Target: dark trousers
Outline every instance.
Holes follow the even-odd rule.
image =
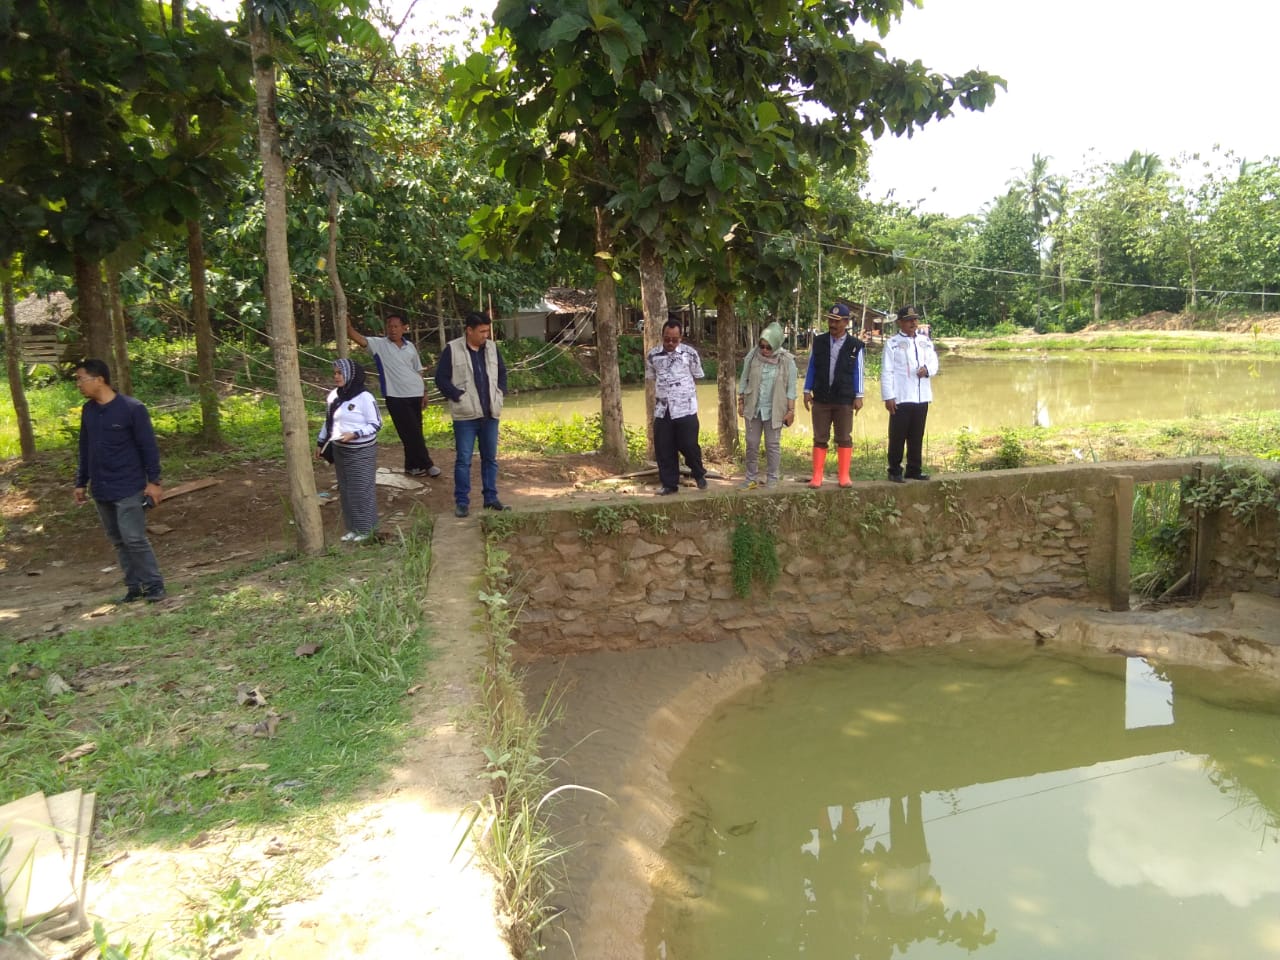
[[[388,396],[383,399],[404,449],[404,468],[406,472],[412,470],[425,470],[434,465],[425,443],[422,424],[422,397],[392,397]]]
[[[706,477],[698,438],[700,428],[698,416],[695,414],[674,419],[668,416],[654,419],[654,446],[660,482],[663,487],[674,489],[678,487],[680,475],[678,455],[683,457],[695,481]]]
[[[146,534],[146,513],[144,508],[143,491],[117,501],[94,501],[107,538],[115,549],[125,583],[129,590],[147,593],[164,591],[164,583],[155,555]]]
[[[903,476],[902,464],[904,444],[906,448],[906,477],[920,476],[922,472],[922,444],[929,407],[929,403],[909,403],[897,402],[897,413],[890,414],[888,441],[888,471],[891,476]]]

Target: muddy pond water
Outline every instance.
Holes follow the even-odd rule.
[[[889,655],[825,660],[775,674],[717,708],[670,771],[685,810],[664,850],[677,878],[658,888],[646,925],[645,957],[677,960],[959,958],[1108,958],[1178,960],[1280,957],[1280,703],[1274,683],[1255,686],[1237,674],[1187,667],[1161,667],[1123,655],[1070,654],[1002,644],[968,644]]]
[[[975,358],[943,354],[928,420],[929,433],[950,434],[966,426],[981,431],[994,431],[1004,427],[1061,426],[1102,422],[1162,420],[1272,410],[1280,406],[1280,361],[1230,357],[1146,355],[1131,354],[1041,356],[1025,354]],[[510,397],[504,407],[504,418],[593,416],[599,414],[599,394],[595,387],[534,392]],[[879,384],[867,384],[867,402],[855,424],[855,443],[863,436],[879,441],[887,430],[887,416],[879,399]],[[715,430],[717,403],[716,386],[713,380],[699,386],[699,409],[703,429]],[[632,385],[623,389],[624,419],[629,424],[643,424],[645,416],[643,387]],[[792,429],[800,434],[810,432],[809,418],[801,415]]]

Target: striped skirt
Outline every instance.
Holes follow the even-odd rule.
[[[377,445],[375,441],[370,443],[354,447],[337,443],[333,444],[334,462],[342,512],[347,530],[357,535],[370,533],[376,528],[378,519],[376,493]]]

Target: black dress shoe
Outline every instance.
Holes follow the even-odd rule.
[[[658,490],[656,495],[661,496],[666,496],[678,493],[678,488],[674,487],[669,487],[663,486]]]
[[[707,489],[708,485],[706,477],[699,478],[695,481],[698,489],[703,490]]]
[[[167,599],[167,594],[164,587],[159,587],[148,590],[143,597],[147,603],[156,603]]]
[[[484,504],[483,508],[487,510],[504,511],[511,511],[510,507],[503,504],[499,501],[495,500]]]
[[[922,473],[914,475],[907,475],[905,479],[919,481],[927,481],[930,479],[930,475]]]
[[[125,595],[118,600],[119,603],[131,603],[139,601],[143,599],[145,595],[141,589],[130,587]]]
[[[906,483],[905,479],[902,475],[890,473],[888,476],[888,481],[896,483]]]
[[[465,505],[456,505],[454,514],[456,518],[466,518],[469,513],[469,508]]]

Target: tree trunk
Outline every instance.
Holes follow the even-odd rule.
[[[336,185],[331,182],[326,187],[328,203],[328,255],[326,263],[326,269],[334,297],[334,327],[338,356],[342,358],[348,357],[349,349],[347,333],[348,303],[340,278],[337,265],[338,237],[338,206]]]
[[[112,383],[115,389],[127,395],[133,395],[133,386],[127,346],[127,335],[120,283],[120,271],[112,262],[106,261],[106,289],[108,305],[111,321],[112,358],[111,362],[112,374]]]
[[[32,462],[36,454],[34,434],[22,376],[20,351],[21,343],[16,318],[16,308],[13,284],[7,273],[7,264],[2,268],[5,275],[2,282],[3,316],[5,333],[7,376],[15,415],[18,425],[22,460]]]
[[[201,422],[200,441],[207,449],[221,445],[219,401],[216,380],[216,350],[207,302],[207,286],[202,227],[199,219],[190,219],[186,221],[188,264],[192,294],[191,315],[196,341],[198,385],[201,407]],[[180,36],[184,31],[184,15],[183,0],[172,0],[171,9],[173,30]],[[189,127],[187,115],[180,113],[175,119],[175,136],[180,145],[189,143]]]
[[[733,295],[722,290],[716,296],[718,366],[717,379],[719,446],[726,456],[734,456],[740,451],[740,442],[736,406],[737,380],[736,376],[737,360],[736,350],[738,326]]]
[[[77,253],[72,260],[77,291],[77,308],[86,349],[86,356],[107,361],[111,356],[110,320],[105,306],[101,280],[101,265],[96,261],[87,260]]]
[[[323,346],[322,331],[322,324],[323,316],[320,301],[317,299],[312,302],[313,343],[317,348]]]
[[[650,349],[660,343],[662,328],[668,318],[668,310],[665,286],[664,261],[651,238],[643,238],[640,245],[639,260],[642,306],[644,316],[643,339],[643,348],[646,355]],[[653,437],[653,411],[655,407],[655,384],[646,378],[645,388],[647,455],[651,460],[654,456]]]
[[[1193,311],[1197,308],[1197,274],[1195,260],[1193,255],[1189,250],[1188,255],[1188,262],[1190,285],[1190,294],[1189,309]]]
[[[207,300],[207,284],[202,227],[198,220],[188,220],[186,224],[189,271],[192,293],[191,315],[195,333],[198,379],[201,408],[201,422],[200,441],[206,448],[217,447],[222,441],[220,426],[220,405],[216,377],[216,347]]]
[[[444,312],[443,293],[441,288],[437,287],[435,291],[435,307],[437,322],[438,341],[439,353],[442,353],[447,343],[446,326]]]
[[[1101,323],[1102,317],[1102,289],[1100,285],[1095,283],[1093,290],[1093,306],[1094,324]],[[1104,277],[1104,262],[1101,247],[1096,250],[1095,276],[1100,279]]]
[[[618,361],[618,313],[613,256],[613,238],[608,214],[601,208],[596,208],[596,310],[595,323],[601,393],[602,454],[621,463],[626,463],[628,455],[621,398],[621,388]]]
[[[266,25],[246,0],[244,11],[250,26],[250,43],[253,60],[260,150],[263,172],[268,285],[267,295],[270,339],[274,356],[286,465],[299,551],[306,555],[319,555],[324,549],[324,532],[316,494],[311,442],[301,384],[288,257],[285,165],[282,158],[276,103],[275,69]]]

